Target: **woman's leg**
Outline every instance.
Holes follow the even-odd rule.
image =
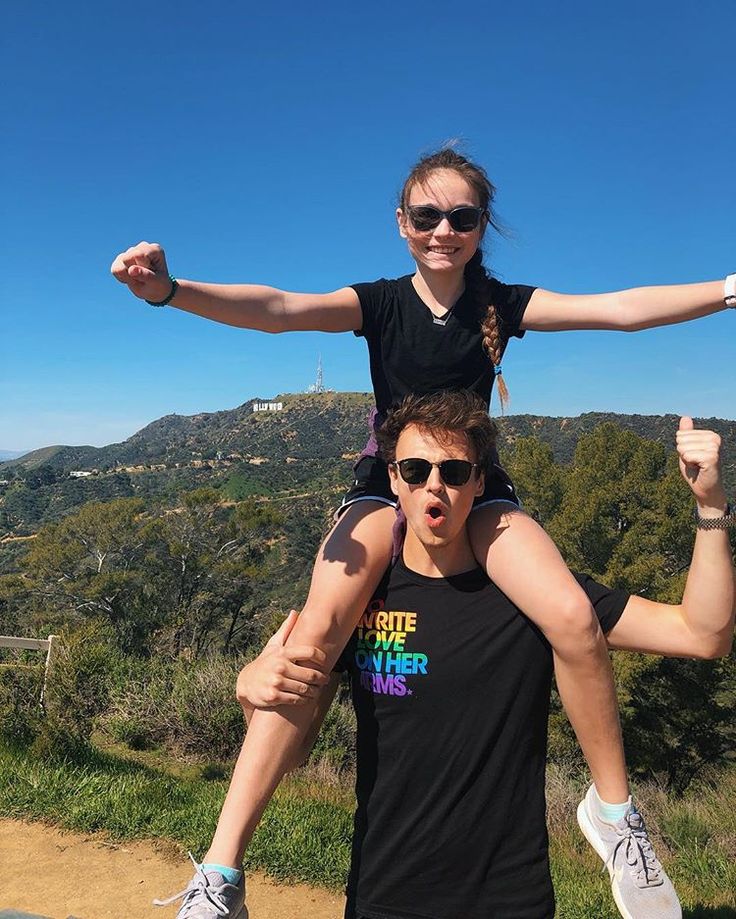
[[[373,501],[362,501],[348,507],[321,546],[315,563],[308,599],[287,642],[317,646],[325,652],[328,668],[332,668],[390,562],[392,543],[392,526],[396,515],[393,507]],[[313,701],[308,704],[254,711],[231,781],[211,846],[203,861],[227,866],[240,867],[246,847],[269,800],[291,761],[312,721],[316,705]]]
[[[498,502],[477,509],[470,515],[469,528],[472,546],[477,559],[500,589],[543,631],[554,651],[556,681],[561,699],[587,761],[600,799],[613,804],[626,802],[629,792],[615,689],[607,646],[589,599],[568,569],[553,542],[535,521],[510,502]]]

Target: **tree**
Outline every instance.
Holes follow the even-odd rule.
[[[109,502],[90,502],[58,524],[48,525],[42,528],[23,562],[30,590],[35,602],[42,605],[47,616],[59,623],[101,618],[113,625],[122,649],[134,650],[152,627],[146,577],[140,566],[145,552],[146,535],[143,526],[143,502],[138,499],[116,499]]]
[[[0,575],[0,634],[16,634],[24,617],[28,588],[23,578],[16,574]]]
[[[26,472],[25,481],[28,488],[36,490],[41,487],[55,484],[62,475],[58,470],[47,464],[42,464]]]
[[[249,502],[232,505],[223,504],[220,491],[206,487],[182,495],[177,506],[144,515],[142,500],[129,498],[88,503],[59,523],[43,527],[24,561],[27,589],[50,623],[71,623],[98,618],[113,626],[121,650],[145,655],[156,649],[176,654],[186,647],[196,656],[217,645],[228,649],[244,630],[252,583],[266,574],[264,563],[280,518],[270,507]]]
[[[570,470],[565,477],[564,497],[548,529],[571,567],[594,574],[602,582],[660,602],[680,602],[694,540],[692,497],[680,474],[674,454],[668,458],[664,447],[607,423],[580,438]],[[680,792],[705,765],[723,762],[736,739],[732,725],[732,714],[724,700],[736,698],[736,668],[732,660],[713,662],[678,661],[640,655],[615,654],[614,665],[630,766],[639,774],[656,775]]]
[[[169,559],[166,565],[172,599],[172,615],[158,640],[176,654],[186,647],[196,656],[213,646],[220,637],[226,651],[243,629],[246,614],[245,602],[251,593],[252,581],[265,576],[264,560],[268,552],[268,540],[275,532],[281,518],[267,505],[246,501],[233,506],[223,505],[221,493],[210,487],[188,492],[176,510],[162,516],[153,524]]]
[[[733,752],[736,747],[736,728],[733,717],[736,700],[736,658],[733,654],[728,658],[716,661],[698,661],[651,658],[640,668],[636,679],[630,679],[625,688],[626,701],[622,708],[622,722],[629,766],[635,772],[657,778],[678,794],[682,793],[704,767],[718,765],[733,760]]]
[[[571,568],[604,577],[613,554],[635,522],[644,516],[650,518],[655,505],[656,486],[665,466],[666,455],[663,447],[657,443],[643,440],[633,433],[621,430],[611,423],[604,423],[578,441],[572,464],[566,476],[566,488],[558,511],[547,528]]]
[[[515,441],[513,449],[504,459],[505,466],[523,503],[524,509],[543,525],[547,524],[559,509],[564,487],[564,476],[562,468],[556,465],[551,447],[534,437],[520,437]]]

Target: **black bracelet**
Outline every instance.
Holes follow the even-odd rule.
[[[725,512],[723,516],[714,518],[704,518],[700,516],[696,507],[695,516],[696,528],[706,530],[715,530],[736,528],[736,510],[729,504],[727,504]]]
[[[154,307],[162,307],[168,305],[174,297],[179,286],[177,280],[170,274],[168,275],[172,285],[169,295],[163,300],[158,302],[147,300],[145,302]]]

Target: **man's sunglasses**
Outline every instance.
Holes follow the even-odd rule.
[[[419,232],[431,231],[437,227],[445,217],[455,232],[466,233],[476,230],[486,213],[484,209],[479,207],[465,206],[457,207],[449,211],[443,211],[435,207],[427,205],[408,206],[407,212],[414,229]]]
[[[436,463],[420,458],[408,458],[389,464],[398,468],[402,478],[408,485],[423,485],[428,479],[433,467],[437,467],[443,482],[448,486],[457,487],[465,485],[469,480],[472,470],[479,465],[462,459],[449,459]]]

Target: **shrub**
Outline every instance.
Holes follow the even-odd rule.
[[[60,635],[52,656],[45,697],[45,716],[39,720],[33,748],[38,755],[76,758],[82,752],[87,750],[96,718],[107,706],[112,673],[116,664],[117,653],[108,629],[100,623],[92,622],[64,632]]]
[[[355,768],[355,734],[356,726],[354,710],[347,695],[341,686],[341,695],[335,701],[327,712],[320,732],[314,745],[310,758],[311,763],[323,762],[339,771]]]
[[[733,762],[736,745],[736,730],[733,714],[736,697],[736,651],[728,657],[715,661],[696,661],[665,659],[650,661],[644,673],[644,677],[622,687],[628,694],[629,702],[623,706],[622,719],[630,768],[635,774],[656,780],[679,796],[707,768]]]
[[[40,703],[40,696],[43,677],[43,666],[26,669],[11,667],[0,669],[0,737],[13,746],[27,746],[34,740],[38,732],[42,714]]]
[[[98,719],[98,727],[113,740],[124,743],[136,749],[151,748],[165,743],[166,735],[163,712],[170,705],[173,691],[175,662],[169,659],[153,658],[146,660],[127,656],[112,688],[108,710]]]
[[[235,698],[235,685],[238,667],[232,658],[212,657],[195,661],[159,659],[127,662],[127,671],[114,690],[109,709],[100,721],[100,726],[109,737],[137,749],[161,746],[175,752],[215,758],[229,758],[239,750],[243,737],[243,717],[241,709]]]
[[[242,710],[235,697],[235,684],[238,671],[231,658],[215,657],[199,662],[195,665],[177,666],[171,704],[168,714],[168,733],[174,745],[184,752],[223,758],[236,754],[242,744],[244,729],[244,720]]]

